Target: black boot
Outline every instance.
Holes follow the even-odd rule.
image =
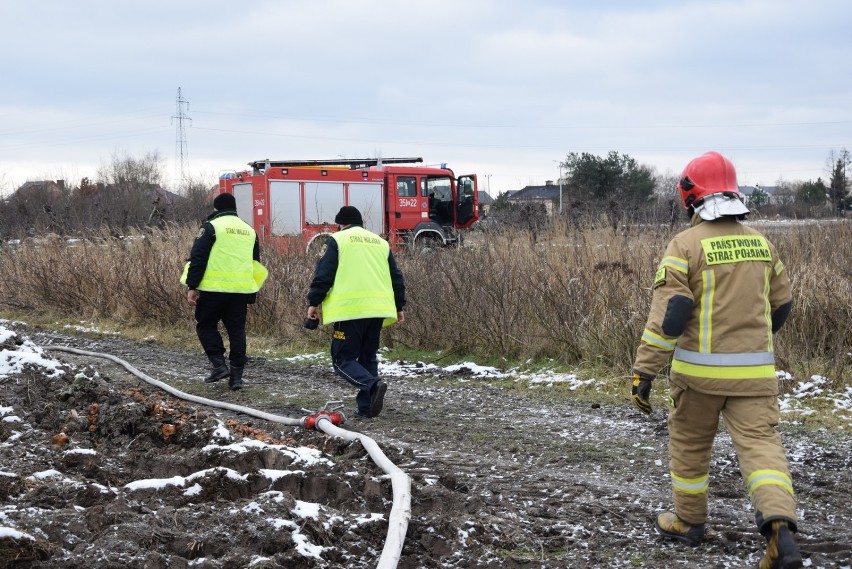
[[[387,389],[387,385],[383,380],[378,380],[373,387],[370,394],[370,400],[369,417],[372,418],[376,417],[381,413],[385,396]]]
[[[208,356],[213,368],[211,372],[204,380],[205,383],[212,383],[229,376],[230,372],[226,363],[224,356]]]
[[[659,534],[665,537],[677,540],[694,547],[699,545],[704,541],[705,535],[705,528],[704,524],[689,524],[683,520],[673,512],[666,511],[658,515],[656,522],[656,529]]]
[[[793,536],[795,525],[785,520],[776,519],[766,523],[760,532],[768,538],[765,554],[758,565],[759,569],[797,569],[803,567],[803,562],[801,554]]]
[[[230,370],[229,388],[234,391],[242,389],[243,385],[242,378],[244,367],[242,366],[232,366]]]

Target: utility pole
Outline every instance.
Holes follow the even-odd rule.
[[[559,166],[559,213],[561,217],[563,210],[563,193],[562,188],[563,184],[562,171],[562,164],[560,161]]]
[[[562,174],[562,162],[560,161],[554,160],[552,161],[557,162],[559,170],[559,180],[558,178],[559,192],[558,212],[561,217],[563,210],[563,194],[562,187],[563,183]]]
[[[185,113],[189,108],[189,101],[185,100],[182,95],[180,86],[177,91],[176,104],[176,115],[172,117],[176,124],[176,141],[175,160],[178,178],[182,182],[186,181],[185,166],[185,162],[188,161],[188,151],[185,127],[185,122],[191,122],[191,118]]]

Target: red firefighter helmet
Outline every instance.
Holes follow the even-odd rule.
[[[684,170],[677,186],[685,209],[694,206],[696,202],[709,195],[718,193],[731,192],[740,198],[734,165],[728,159],[716,152],[710,151],[690,161]]]

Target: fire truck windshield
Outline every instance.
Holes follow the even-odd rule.
[[[430,196],[439,201],[452,201],[452,192],[450,178],[445,176],[440,177],[430,177],[425,179],[425,186],[423,194],[425,196]]]

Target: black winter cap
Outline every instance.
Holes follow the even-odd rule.
[[[342,225],[363,225],[363,220],[360,212],[355,206],[343,206],[335,217],[335,223]]]
[[[232,210],[236,210],[236,203],[235,199],[233,195],[229,193],[222,193],[215,197],[213,202],[213,206],[217,211]]]

